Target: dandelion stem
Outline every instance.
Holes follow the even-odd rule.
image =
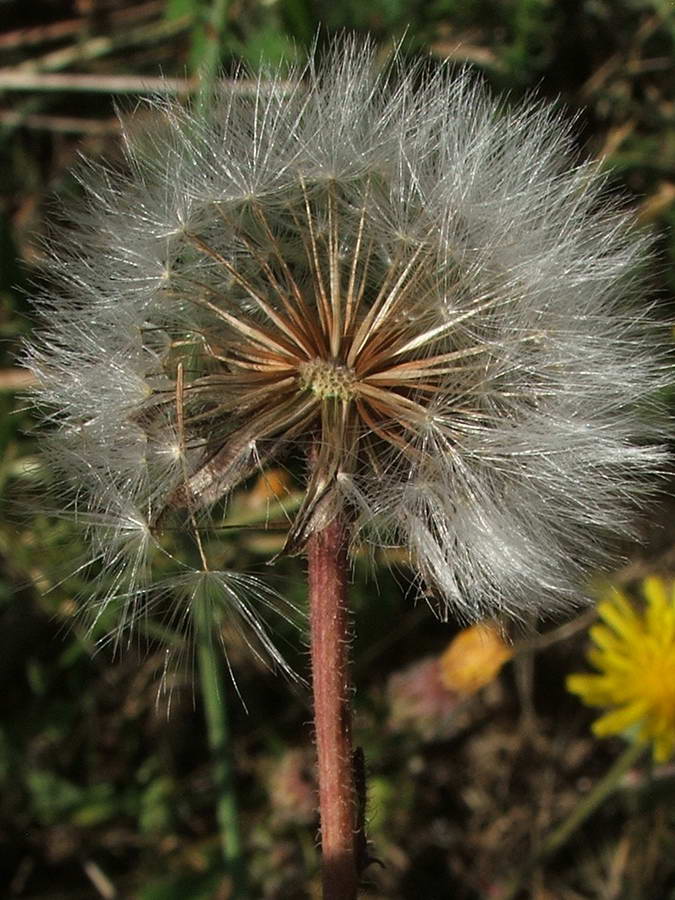
[[[232,883],[231,900],[244,900],[248,897],[236,799],[233,781],[233,769],[230,751],[228,718],[226,704],[224,670],[221,650],[214,634],[214,625],[210,612],[210,605],[205,597],[200,597],[195,600],[193,612],[201,693],[207,725],[208,738],[213,765],[212,769],[216,798],[216,813],[225,864]]]
[[[323,878],[323,900],[354,900],[357,895],[357,872],[355,856],[355,814],[352,754],[349,661],[347,573],[348,569],[345,527],[338,518],[311,537],[308,543],[309,590],[315,733],[317,747]]]
[[[525,865],[510,881],[504,893],[500,896],[500,900],[514,900],[523,888],[526,880],[532,871],[542,862],[563,847],[578,828],[591,816],[616,788],[622,778],[641,756],[647,746],[644,742],[636,741],[629,744],[625,750],[585,798],[580,802],[566,819],[546,837],[542,844]]]

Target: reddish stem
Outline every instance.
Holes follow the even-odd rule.
[[[318,763],[323,885],[323,900],[356,900],[358,880],[355,856],[355,805],[351,729],[351,688],[349,674],[348,594],[347,581],[348,565],[345,530],[338,518],[311,538],[308,544],[310,618],[315,730]]]

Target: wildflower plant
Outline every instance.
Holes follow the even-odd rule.
[[[574,674],[567,677],[567,689],[589,706],[605,708],[605,712],[592,726],[597,737],[621,735],[628,741],[626,747],[604,774],[579,801],[567,817],[546,835],[532,855],[506,883],[502,900],[513,900],[520,895],[535,868],[566,845],[578,830],[613,794],[650,745],[655,763],[666,763],[675,752],[675,586],[657,577],[649,577],[640,584],[644,603],[636,604],[618,588],[611,588],[598,605],[599,622],[590,629],[591,644],[586,657],[597,672],[590,674]]]
[[[540,103],[508,110],[468,73],[395,64],[380,72],[370,45],[342,38],[324,60],[285,77],[265,72],[252,87],[224,85],[203,117],[177,102],[153,101],[151,117],[123,123],[125,164],[118,168],[91,163],[80,171],[87,199],[69,228],[52,241],[49,287],[39,299],[44,324],[27,355],[40,384],[36,397],[52,430],[46,440],[66,509],[87,527],[94,553],[110,576],[99,605],[123,598],[127,625],[175,585],[184,597],[175,616],[187,619],[198,595],[241,622],[258,646],[283,665],[262,615],[274,602],[264,582],[222,568],[220,531],[232,491],[271,465],[288,465],[304,479],[303,503],[290,516],[285,551],[308,552],[313,662],[324,852],[340,862],[325,896],[351,897],[356,876],[347,672],[347,574],[349,548],[404,546],[421,589],[444,617],[452,610],[464,619],[553,613],[578,600],[580,577],[604,560],[612,538],[631,534],[634,512],[662,458],[650,405],[664,379],[639,281],[648,242],[606,198],[597,164],[571,164],[571,134],[559,115]],[[175,556],[171,535],[188,534],[196,563]]]
[[[567,678],[567,689],[577,695],[589,706],[605,708],[605,712],[593,725],[593,731],[599,737],[626,735],[641,743],[652,744],[654,762],[667,763],[675,750],[675,587],[656,577],[650,577],[641,584],[644,604],[640,609],[616,588],[597,606],[601,621],[590,629],[592,645],[588,652],[588,660],[597,671],[592,674],[573,674]]]

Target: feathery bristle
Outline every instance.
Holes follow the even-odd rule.
[[[41,300],[45,325],[27,355],[42,384],[36,396],[52,425],[51,452],[79,493],[78,514],[115,519],[111,491],[142,512],[152,535],[182,511],[207,572],[209,519],[202,518],[247,478],[274,461],[313,454],[302,505],[291,524],[285,548],[296,551],[338,512],[351,524],[352,533],[377,545],[404,545],[425,590],[466,618],[553,612],[578,599],[582,576],[603,561],[612,536],[630,534],[632,518],[663,462],[654,396],[667,377],[638,274],[649,243],[607,199],[598,166],[570,164],[568,130],[557,114],[540,104],[504,110],[469,73],[378,71],[371,46],[343,38],[321,68],[314,61],[289,79],[265,72],[252,95],[223,89],[205,120],[179,105],[159,100],[151,123],[125,125],[126,171],[91,168],[81,176],[90,198],[77,226],[54,247],[53,288]]]

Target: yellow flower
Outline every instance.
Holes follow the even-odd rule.
[[[608,598],[599,604],[598,613],[603,621],[589,630],[594,645],[586,655],[599,674],[572,675],[567,678],[567,689],[576,694],[588,705],[609,708],[594,724],[593,731],[599,737],[620,734],[635,727],[637,740],[653,743],[653,755],[656,762],[666,762],[675,751],[675,584],[667,586],[662,579],[651,577],[642,583],[642,592],[646,601],[643,609],[639,610],[619,591],[614,589]]]

